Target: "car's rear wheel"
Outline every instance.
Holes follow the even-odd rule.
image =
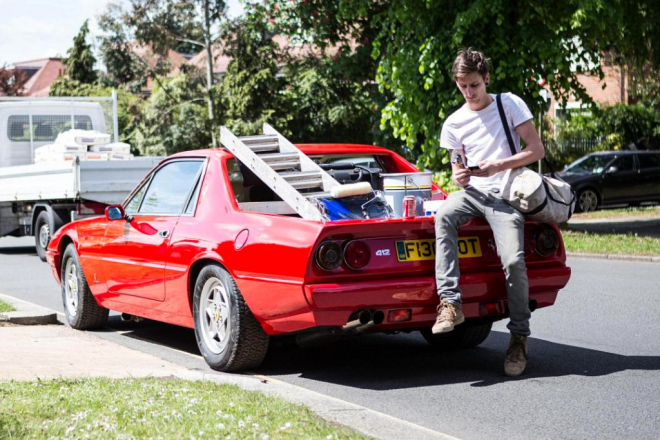
[[[210,367],[220,371],[235,371],[258,367],[262,363],[268,348],[269,338],[249,309],[231,275],[224,269],[216,265],[208,265],[201,270],[196,281],[193,300],[195,334],[200,352]]]
[[[453,331],[447,333],[437,334],[432,333],[431,328],[423,329],[420,332],[426,341],[433,346],[442,349],[463,349],[476,347],[485,341],[491,330],[492,326],[492,322],[473,324],[467,321],[463,324],[455,327]]]
[[[46,250],[51,238],[51,229],[48,214],[46,211],[42,211],[38,216],[35,225],[34,235],[35,237],[35,245],[37,254],[40,259],[45,262],[46,260]]]
[[[597,193],[592,189],[585,189],[580,191],[578,196],[577,209],[580,212],[589,212],[594,211],[598,208],[599,204],[599,198]]]
[[[61,287],[65,316],[70,326],[75,329],[95,329],[103,327],[107,321],[109,310],[98,305],[90,290],[84,274],[81,267],[79,258],[74,245],[69,243],[63,255],[61,270]]]

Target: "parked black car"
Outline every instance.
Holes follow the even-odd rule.
[[[621,204],[636,205],[645,202],[660,202],[660,152],[642,151],[609,151],[589,154],[568,165],[559,175],[574,188],[577,194],[578,199],[575,210],[585,212],[595,210],[606,205],[617,205]]]

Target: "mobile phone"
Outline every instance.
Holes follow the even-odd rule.
[[[480,170],[480,167],[478,166],[471,166],[467,167],[470,171]]]

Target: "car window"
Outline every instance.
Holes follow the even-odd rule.
[[[201,178],[199,178],[196,183],[194,192],[188,203],[188,205],[186,208],[185,214],[192,215],[194,214],[201,185]]]
[[[581,158],[569,165],[565,170],[567,172],[597,174],[602,173],[608,165],[615,157],[614,155],[593,155]]]
[[[656,168],[660,167],[660,155],[654,154],[638,154],[638,158],[640,165],[641,170],[652,168]]]
[[[610,165],[616,167],[619,172],[633,171],[635,170],[634,161],[634,157],[631,155],[626,155],[618,158]]]
[[[135,214],[138,210],[145,193],[149,183],[145,183],[134,195],[131,199],[127,204],[124,211],[128,214]]]
[[[186,202],[196,180],[198,173],[203,162],[201,161],[184,160],[169,163],[158,170],[154,175],[145,194],[138,211],[139,214],[150,214],[154,213],[163,214],[180,214],[183,210]]]
[[[61,132],[71,129],[71,115],[32,115],[32,140],[36,142],[50,141],[54,141]],[[8,128],[7,135],[10,140],[16,142],[29,142],[31,138],[30,135],[30,119],[29,115],[11,115],[8,119]],[[74,115],[75,129],[92,130],[92,121],[89,115]]]

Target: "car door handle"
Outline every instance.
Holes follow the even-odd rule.
[[[159,231],[158,235],[163,238],[167,238],[169,235],[169,230],[161,230],[163,231]]]

